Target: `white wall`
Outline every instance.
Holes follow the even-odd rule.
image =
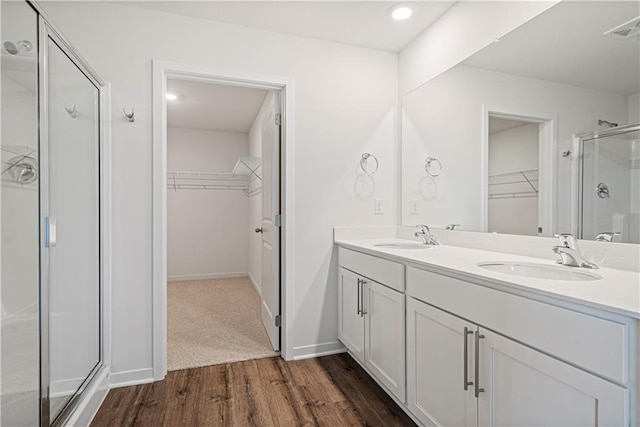
[[[249,205],[248,226],[249,230],[248,242],[249,258],[248,262],[249,266],[249,275],[258,293],[261,293],[262,261],[262,235],[253,231],[262,225],[262,198],[261,193],[254,194],[249,199]],[[262,157],[262,123],[266,114],[268,114],[275,105],[274,102],[275,93],[271,92],[266,97],[253,123],[249,132],[249,155],[252,157]],[[251,184],[251,190],[256,189],[261,186],[261,182],[255,179]]]
[[[640,122],[640,93],[636,93],[628,97],[628,123],[636,123]]]
[[[151,201],[151,62],[153,58],[240,71],[289,77],[295,79],[295,133],[290,141],[295,150],[293,233],[294,277],[288,278],[293,290],[295,355],[339,348],[337,340],[337,258],[333,250],[332,231],[333,225],[390,225],[396,223],[396,195],[394,183],[394,133],[397,115],[397,56],[391,53],[315,40],[101,2],[42,2],[48,14],[101,76],[112,83],[113,127],[113,320],[112,369],[114,382],[148,379],[152,362]],[[354,188],[358,161],[363,151],[373,152],[381,161],[380,169],[367,184],[367,193]],[[385,215],[373,215],[373,197],[385,199]],[[136,108],[136,123],[130,123],[122,117],[122,107]]]
[[[402,176],[403,224],[415,224],[418,220],[438,227],[450,223],[461,223],[464,230],[480,230],[482,147],[482,109],[484,105],[504,111],[539,113],[558,116],[556,161],[557,165],[556,232],[570,232],[571,159],[562,157],[561,152],[571,147],[573,134],[592,129],[600,117],[610,117],[613,122],[623,121],[627,115],[627,100],[625,96],[562,84],[490,71],[459,65],[403,98],[403,123]],[[443,165],[443,173],[433,180],[425,178],[423,159],[428,156],[438,157]],[[420,216],[410,215],[410,199],[420,199]]]
[[[461,62],[508,33],[553,6],[558,1],[514,1],[472,2],[459,2],[452,7],[441,17],[401,51],[399,55],[399,92],[403,95],[415,89],[450,68]]]
[[[489,134],[488,175],[502,174],[530,170],[538,168],[539,146],[539,124],[526,124],[502,131]],[[538,223],[538,196],[528,197],[488,198],[488,231],[511,234],[528,235],[537,235]],[[510,176],[494,180],[497,183],[521,181],[517,184],[511,184],[491,185],[492,179],[489,180],[489,193],[528,192],[534,191],[527,182],[523,182],[524,177],[517,175]],[[538,174],[527,174],[528,179],[537,178]],[[534,187],[539,188],[539,182],[533,182]]]
[[[242,190],[205,190],[183,189],[174,190],[170,188],[167,193],[168,263],[168,280],[190,280],[245,275],[248,270],[248,229],[247,224],[249,201]],[[247,133],[177,128],[169,128],[167,135],[167,167],[169,171],[231,172],[239,157],[249,155],[249,138]]]

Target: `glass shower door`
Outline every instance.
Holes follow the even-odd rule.
[[[640,243],[640,131],[631,125],[617,132],[613,129],[604,136],[591,138],[583,140],[581,204],[581,223],[580,238],[592,240],[600,233],[609,232],[617,233],[612,240],[616,242]]]
[[[44,224],[48,234],[45,240],[45,249],[48,254],[48,338],[49,418],[52,422],[64,412],[64,408],[84,386],[101,361],[100,292],[100,269],[99,128],[99,90],[68,56],[55,39],[50,36],[46,39],[47,72],[47,118],[48,196]]]
[[[1,41],[0,45],[1,85],[0,101],[2,118],[0,146],[1,158],[0,181],[1,287],[0,291],[1,311],[0,324],[1,348],[0,424],[4,426],[33,426],[39,424],[40,402],[39,274],[39,205],[38,85],[37,13],[25,2],[11,2],[1,1],[0,5],[1,13]]]

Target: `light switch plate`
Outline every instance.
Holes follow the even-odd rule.
[[[418,215],[419,213],[419,199],[411,199],[410,204],[410,214],[413,215]]]
[[[377,215],[382,215],[383,213],[383,199],[377,198],[378,199],[374,199],[374,214]]]

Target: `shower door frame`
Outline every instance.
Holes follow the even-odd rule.
[[[111,250],[111,170],[110,129],[106,124],[110,122],[109,85],[105,83],[56,27],[36,2],[27,0],[27,3],[38,13],[38,119],[39,127],[38,136],[40,175],[39,183],[40,263],[40,424],[44,427],[88,422],[108,391],[108,383],[110,352],[110,326]],[[99,358],[97,363],[52,423],[50,411],[49,304],[49,249],[45,248],[46,234],[43,213],[48,212],[49,200],[49,166],[48,79],[49,59],[48,42],[50,38],[98,91],[98,113],[96,118],[98,123],[98,185],[99,265],[98,283],[99,289]]]
[[[640,122],[602,130],[597,130],[573,135],[573,146],[572,151],[573,155],[572,170],[571,213],[571,226],[572,234],[579,239],[583,239],[583,191],[584,167],[583,163],[584,155],[584,142],[591,140],[615,136],[632,132],[640,131]]]

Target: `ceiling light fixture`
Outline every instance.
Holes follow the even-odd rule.
[[[411,17],[416,9],[416,5],[409,3],[398,3],[389,8],[389,13],[394,20],[405,20]]]
[[[166,99],[169,100],[175,100],[177,99],[177,95],[169,93],[166,93]]]

